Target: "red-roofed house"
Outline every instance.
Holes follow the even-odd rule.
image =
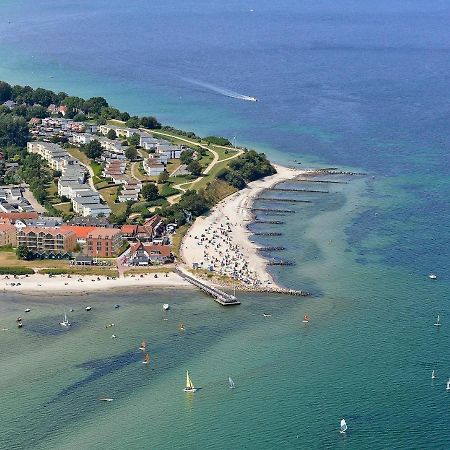
[[[164,229],[164,223],[162,218],[158,215],[155,215],[145,221],[143,225],[138,226],[137,234],[137,238],[142,241],[152,241],[154,237],[159,236],[163,233]]]
[[[129,256],[129,265],[138,265],[161,264],[173,262],[173,256],[171,252],[171,247],[168,245],[163,245],[145,244],[138,241],[137,243],[131,246]]]
[[[77,240],[77,242],[81,244],[85,244],[86,243],[88,234],[92,231],[98,228],[94,226],[81,226],[67,225],[63,225],[59,227],[59,228],[64,231],[71,231],[75,233]]]
[[[95,257],[115,257],[123,242],[121,230],[116,228],[96,228],[87,234],[87,255]]]
[[[126,224],[121,227],[121,229],[122,235],[127,238],[133,238],[135,237],[137,233],[138,227],[137,225],[130,225]]]

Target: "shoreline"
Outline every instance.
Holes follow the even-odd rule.
[[[0,292],[7,293],[34,295],[38,295],[43,293],[54,295],[86,294],[110,290],[124,290],[144,288],[190,289],[194,288],[173,271],[166,274],[159,273],[156,279],[154,274],[146,274],[133,276],[128,276],[114,279],[103,276],[83,275],[56,275],[50,276],[41,274],[13,276],[1,276],[0,281]]]
[[[180,253],[185,265],[191,272],[195,262],[202,269],[208,270],[208,266],[214,265],[213,275],[227,276],[231,281],[235,280],[244,290],[251,290],[273,292],[288,292],[289,290],[277,283],[269,272],[267,266],[267,260],[258,253],[258,245],[250,240],[251,233],[246,226],[253,221],[251,207],[258,196],[262,191],[280,183],[304,174],[311,173],[311,171],[290,168],[272,163],[277,170],[276,174],[249,183],[247,187],[229,196],[213,207],[207,215],[197,218],[183,239]],[[221,284],[214,280],[214,284]]]

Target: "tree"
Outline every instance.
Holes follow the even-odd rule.
[[[89,158],[94,159],[99,158],[102,152],[102,148],[98,140],[93,140],[86,145],[82,147],[82,149],[86,154]]]
[[[159,123],[155,117],[149,116],[151,117],[145,117],[145,116],[140,119],[140,126],[144,128],[153,129],[157,129],[161,128],[161,123]]]
[[[158,184],[163,184],[168,182],[169,176],[169,172],[168,174],[167,170],[165,170],[159,174],[158,179]]]
[[[107,138],[113,140],[115,140],[117,137],[117,135],[114,129],[110,129],[107,133]]]
[[[187,149],[189,150],[185,150],[181,153],[180,160],[181,163],[186,165],[190,164],[193,160],[193,156],[194,152],[192,149]]]
[[[137,159],[137,155],[138,155],[137,149],[133,146],[129,146],[125,151],[125,154],[126,158],[132,161]]]
[[[222,137],[212,136],[208,136],[203,139],[206,141],[210,144],[213,144],[221,146],[231,146],[231,142],[227,139]]]
[[[133,133],[132,136],[129,137],[128,140],[129,145],[138,146],[139,146],[140,142],[140,135],[137,133]]]
[[[18,259],[24,260],[28,260],[32,259],[32,253],[27,247],[23,246],[18,246],[16,250],[16,255]]]
[[[2,103],[11,99],[12,97],[12,87],[8,83],[1,81],[0,82],[0,103]]]
[[[39,104],[46,107],[58,100],[56,94],[49,90],[41,88],[37,88],[33,93],[32,98],[32,102],[35,104]]]
[[[19,147],[25,147],[27,142],[29,139],[29,131],[27,121],[22,117],[17,117],[10,115],[2,115],[0,118],[0,148],[7,146],[15,145]]]
[[[155,200],[159,197],[159,193],[158,189],[156,185],[152,183],[148,183],[143,186],[143,187],[141,192],[143,197],[146,201],[151,201]]]
[[[188,164],[187,169],[192,175],[196,176],[200,176],[202,173],[202,167],[198,161],[194,160]]]
[[[140,124],[139,118],[136,116],[131,116],[126,122],[126,126],[129,128],[138,128]]]
[[[87,116],[82,112],[78,112],[73,116],[73,120],[77,122],[82,122],[86,120],[87,120]]]
[[[86,113],[93,115],[99,115],[101,112],[102,108],[107,108],[108,104],[106,100],[102,97],[93,97],[83,102],[82,110],[83,109]]]

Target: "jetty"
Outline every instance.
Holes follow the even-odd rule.
[[[254,232],[256,233],[251,233],[255,236],[282,236],[282,233],[280,232]]]
[[[201,290],[205,293],[209,295],[218,303],[223,306],[239,305],[240,303],[235,296],[227,293],[219,289],[208,284],[204,281],[189,275],[179,268],[175,268],[174,271],[184,279],[191,284],[195,286]]]
[[[295,213],[295,211],[293,210],[286,209],[268,208],[250,208],[251,211],[256,212],[262,212],[269,213],[267,212],[282,213]]]
[[[285,247],[281,246],[270,246],[266,247],[259,247],[258,246],[257,251],[264,252],[278,251],[282,251],[286,249]]]
[[[257,224],[279,224],[277,225],[285,224],[285,222],[284,221],[276,220],[257,220],[252,223]]]
[[[261,197],[256,200],[270,201],[275,202],[298,203],[312,203],[312,201],[310,200],[295,199],[281,198],[273,198],[265,197]]]
[[[273,259],[268,261],[267,265],[272,266],[292,266],[296,264],[292,261],[286,260],[281,260]]]
[[[266,189],[270,191],[291,192],[295,192],[312,193],[319,193],[328,194],[329,192],[330,191],[320,190],[305,189],[289,188],[269,188],[271,189]]]
[[[296,178],[288,181],[293,182],[301,182],[320,183],[339,184],[348,184],[348,182],[346,181],[326,180],[305,179],[302,178]]]

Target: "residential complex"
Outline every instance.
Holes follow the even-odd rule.
[[[75,233],[71,231],[67,231],[56,228],[26,227],[17,231],[17,245],[20,247],[25,247],[34,254],[40,257],[47,256],[63,256],[75,250],[77,242]]]
[[[112,228],[96,228],[88,233],[86,243],[87,241],[87,255],[95,257],[112,257],[116,256],[123,243],[122,234],[120,229]]]

